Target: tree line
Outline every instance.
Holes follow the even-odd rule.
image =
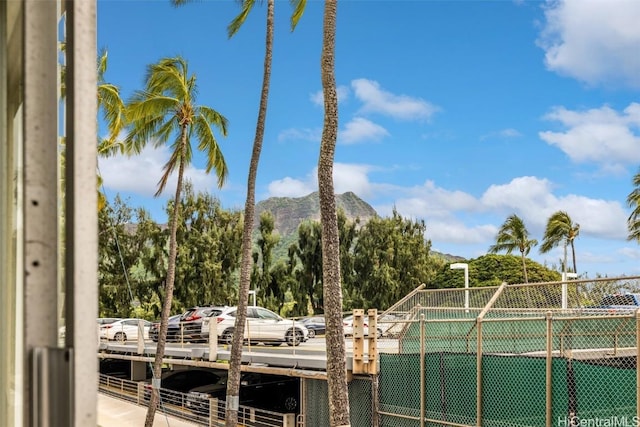
[[[426,226],[423,220],[404,219],[396,210],[389,218],[376,217],[363,224],[357,219],[352,221],[340,210],[337,215],[340,240],[339,247],[344,311],[360,308],[386,308],[424,282],[434,286],[436,277],[448,264],[443,257],[430,254],[431,242],[425,238]],[[130,206],[117,196],[113,202],[107,202],[99,214],[100,311],[103,316],[139,316],[152,319],[159,317],[165,296],[170,230],[164,225],[156,223],[144,208]],[[194,191],[187,181],[179,205],[176,229],[176,257],[175,278],[171,312],[176,313],[195,305],[236,305],[238,300],[242,236],[245,216],[240,210],[225,210],[217,199],[208,193]],[[307,220],[301,223],[285,257],[275,257],[275,249],[280,243],[281,237],[274,227],[274,217],[268,212],[262,212],[252,239],[252,268],[250,277],[251,289],[255,290],[258,303],[285,316],[304,316],[325,311],[322,266],[322,231],[319,221]],[[166,206],[167,212],[175,211],[173,199]]]

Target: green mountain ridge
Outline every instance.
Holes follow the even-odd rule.
[[[284,197],[274,197],[258,202],[255,207],[254,232],[258,229],[260,215],[267,210],[274,216],[274,226],[281,239],[275,249],[276,259],[285,258],[289,245],[297,239],[298,226],[304,221],[309,220],[320,221],[319,192],[313,192],[306,196],[296,198]],[[365,224],[372,218],[379,216],[373,207],[353,192],[347,192],[336,195],[336,207],[344,211],[348,219],[353,220],[359,218],[361,226]],[[431,251],[432,255],[443,259],[447,262],[463,261],[465,258],[459,256]]]
[[[298,227],[303,221],[308,220],[320,221],[320,211],[319,196],[318,192],[314,192],[306,196],[297,198],[281,197],[274,197],[258,202],[255,208],[255,213],[254,226],[259,225],[259,219],[261,214],[266,211],[270,212],[274,218],[274,224],[275,228],[281,236],[286,236],[297,232]],[[363,225],[370,219],[378,215],[373,207],[352,192],[347,192],[342,194],[336,195],[336,207],[343,210],[348,219],[354,220],[358,217]]]

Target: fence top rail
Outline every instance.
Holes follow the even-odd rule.
[[[640,276],[624,276],[619,277],[519,284],[508,284],[497,286],[462,288],[426,289],[421,285],[397,303],[382,313],[378,319],[391,315],[400,318],[411,318],[415,315],[417,306],[423,311],[426,307],[430,312],[441,312],[447,318],[456,313],[465,313],[465,317],[479,312],[485,316],[491,313],[497,314],[504,310],[552,311],[555,315],[598,315],[615,314],[600,311],[603,307],[605,296],[630,293],[640,293]]]

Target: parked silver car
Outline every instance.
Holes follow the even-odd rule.
[[[308,340],[309,334],[307,329],[301,322],[289,319],[285,319],[268,309],[250,305],[247,309],[247,321],[245,325],[244,341],[259,342],[272,345],[279,345],[284,342],[291,346],[296,346]],[[237,307],[223,307],[221,313],[203,319],[202,326],[202,335],[208,337],[215,322],[219,342],[231,344],[235,325]]]

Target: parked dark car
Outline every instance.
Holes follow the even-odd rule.
[[[161,378],[160,389],[160,397],[163,402],[182,406],[184,402],[184,394],[192,389],[203,386],[214,385],[222,381],[226,381],[228,371],[208,368],[194,368],[190,369],[184,369],[169,371],[164,373]],[[149,399],[152,388],[151,384],[145,384],[145,399]]]
[[[326,329],[325,318],[322,316],[312,316],[314,317],[309,317],[301,319],[300,318],[300,322],[305,325],[305,326],[309,331],[309,338],[313,338],[317,335],[323,335],[326,333]]]
[[[298,377],[281,376],[251,372],[243,372],[241,378],[239,402],[241,405],[283,413],[299,413],[300,382]],[[196,413],[208,413],[209,398],[216,398],[223,401],[226,397],[226,380],[219,383],[206,385],[191,389],[187,398],[187,407]]]
[[[167,333],[167,341],[180,342],[185,341],[204,340],[202,333],[202,319],[211,315],[215,315],[222,311],[217,307],[206,306],[204,307],[194,307],[190,308],[180,315],[171,316],[169,319]],[[154,342],[158,341],[159,330],[160,322],[155,322],[150,329],[149,336]]]
[[[175,341],[178,333],[180,329],[180,323],[181,314],[177,314],[179,315],[169,316],[168,322],[167,341]],[[160,326],[160,322],[154,322],[151,326],[149,330],[149,338],[154,342],[158,342],[159,332]]]

